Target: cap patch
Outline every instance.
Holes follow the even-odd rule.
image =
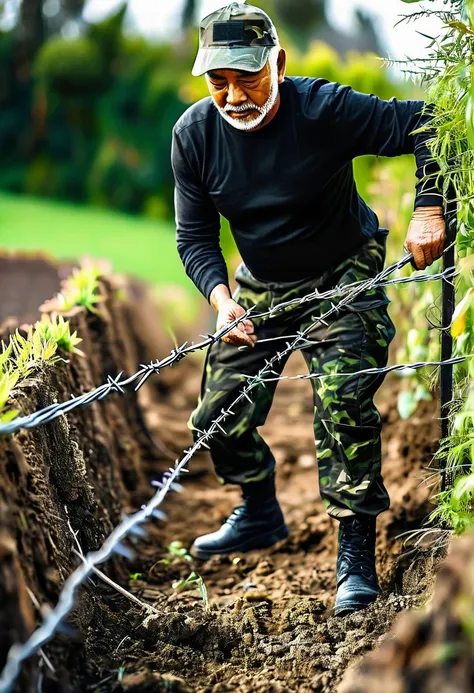
[[[255,19],[250,20],[240,20],[218,21],[213,23],[212,28],[212,45],[226,45],[230,47],[245,46],[271,46],[275,45],[275,41],[268,30],[263,20]]]
[[[234,20],[234,21],[215,22],[213,26],[213,42],[233,43],[234,42],[242,43],[244,41],[245,29],[245,21]]]

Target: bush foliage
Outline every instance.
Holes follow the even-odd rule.
[[[175,122],[190,104],[208,94],[205,80],[191,77],[190,72],[195,50],[195,35],[184,32],[170,43],[154,44],[140,38],[128,36],[123,30],[124,7],[117,13],[101,23],[86,26],[80,36],[67,38],[56,35],[49,38],[38,51],[27,79],[18,79],[15,37],[14,32],[0,34],[0,69],[4,93],[0,98],[9,107],[0,109],[0,145],[4,154],[0,163],[0,188],[10,191],[73,200],[161,218],[172,216],[173,181],[170,160],[171,131]],[[404,88],[390,79],[374,56],[351,55],[345,62],[329,47],[317,41],[303,55],[289,45],[289,73],[322,77],[351,85],[358,90],[375,93],[384,98],[403,95]],[[362,166],[360,173],[367,177],[370,167]]]

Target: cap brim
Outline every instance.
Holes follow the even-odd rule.
[[[224,69],[242,70],[252,72],[257,72],[263,68],[267,61],[271,47],[269,46],[253,46],[251,47],[240,47],[236,48],[222,47],[216,47],[200,48],[197,55],[192,71],[192,76],[200,76],[211,70]]]

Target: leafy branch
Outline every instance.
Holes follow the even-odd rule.
[[[436,182],[441,183],[444,197],[456,203],[458,220],[457,253],[460,270],[456,283],[457,305],[451,326],[455,355],[468,355],[474,352],[474,94],[474,0],[450,0],[451,12],[424,10],[410,15],[409,20],[416,20],[430,15],[438,17],[441,22],[438,36],[431,38],[428,58],[413,61],[413,68],[427,87],[427,98],[431,119],[420,131],[429,131],[431,135],[427,143],[442,175],[437,174]],[[467,361],[455,369],[455,398],[451,407],[449,437],[441,442],[437,458],[444,461],[451,479],[451,487],[438,496],[439,504],[433,517],[447,523],[459,534],[474,525],[474,366]]]

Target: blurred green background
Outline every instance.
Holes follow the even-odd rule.
[[[170,161],[171,129],[186,107],[207,94],[205,81],[189,75],[197,44],[197,1],[185,0],[177,28],[168,41],[154,42],[128,33],[124,22],[127,2],[96,24],[83,21],[84,0],[22,0],[13,26],[0,34],[0,249],[42,249],[60,258],[74,258],[84,255],[110,258],[116,270],[133,274],[160,285],[176,284],[185,288],[193,298],[197,295],[183,270],[175,248],[173,213],[173,182]],[[289,74],[324,77],[385,98],[415,96],[414,87],[390,74],[375,55],[385,54],[383,44],[369,18],[360,13],[352,36],[342,36],[328,21],[324,0],[263,0],[257,3],[275,17],[282,42],[289,52]],[[372,157],[355,161],[359,190],[378,213],[382,225],[391,227],[391,254],[397,257],[402,253],[402,236],[408,223],[413,198],[414,162],[412,157],[383,162]],[[230,234],[224,223],[223,246],[231,267],[237,262]]]

